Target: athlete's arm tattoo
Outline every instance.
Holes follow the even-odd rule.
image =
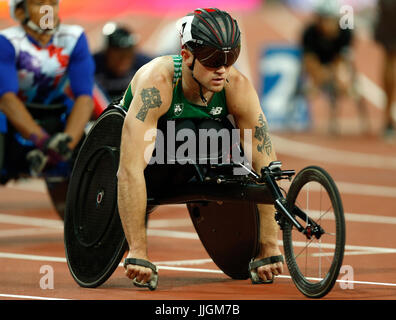
[[[261,154],[265,151],[268,156],[271,154],[272,150],[272,144],[268,131],[268,125],[264,119],[263,114],[260,114],[258,121],[260,125],[260,127],[256,126],[255,129],[255,134],[254,136],[259,142],[257,149]]]
[[[144,122],[148,113],[149,109],[154,108],[158,108],[160,107],[162,103],[161,99],[160,92],[157,88],[153,87],[151,88],[143,89],[140,95],[142,99],[143,103],[143,104],[138,113],[136,117],[138,119]]]

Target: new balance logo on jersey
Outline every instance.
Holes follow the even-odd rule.
[[[212,108],[209,113],[215,116],[218,115],[220,115],[223,109],[222,107],[214,107],[216,108]]]

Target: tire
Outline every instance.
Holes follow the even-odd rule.
[[[318,240],[314,235],[310,241],[289,222],[285,222],[283,233],[283,242],[286,261],[291,277],[297,288],[306,296],[310,298],[319,298],[325,296],[333,287],[337,279],[344,255],[345,239],[345,222],[341,197],[333,180],[327,172],[319,167],[311,166],[304,169],[297,174],[291,185],[286,198],[288,209],[291,213],[295,205],[302,210],[313,220],[323,228],[324,232]],[[295,214],[296,220],[305,228],[307,223]],[[319,253],[311,254],[314,249],[319,249]],[[312,189],[312,185],[320,189]],[[319,270],[314,270],[317,265]]]
[[[67,196],[64,224],[64,233],[65,253],[69,269],[74,279],[81,287],[94,288],[100,286],[111,276],[118,266],[127,248],[127,244],[118,212],[117,199],[117,182],[116,175],[118,167],[121,132],[125,114],[116,109],[108,109],[100,117],[91,129],[79,151],[70,180]]]

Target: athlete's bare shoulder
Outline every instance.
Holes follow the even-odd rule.
[[[229,74],[227,79],[228,81],[225,87],[226,96],[227,104],[231,113],[235,113],[246,112],[248,103],[249,103],[253,100],[257,100],[257,94],[255,89],[253,85],[249,79],[241,72],[234,67],[232,67]]]
[[[228,80],[225,89],[231,93],[235,90],[240,89],[250,84],[250,81],[244,74],[234,67],[231,67],[227,80]]]
[[[154,59],[140,68],[136,73],[131,82],[131,87],[133,92],[139,83],[161,83],[165,85],[169,83],[169,88],[172,89],[173,75],[174,69],[173,64],[173,60],[171,56],[161,56]]]

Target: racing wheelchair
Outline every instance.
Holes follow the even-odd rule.
[[[30,164],[26,159],[27,152],[34,148],[34,144],[27,139],[24,139],[20,133],[9,123],[5,115],[0,112],[0,185],[5,185],[8,181],[13,180],[17,181],[21,179],[35,177],[43,179],[53,206],[59,217],[63,220],[66,200],[66,196],[69,180],[69,176],[72,169],[72,164],[77,154],[77,148],[73,155],[71,160],[67,162],[61,162],[54,166],[47,168],[38,174],[32,174],[29,166]],[[65,124],[65,118],[67,114],[67,106],[63,104],[58,104],[44,105],[36,103],[26,103],[25,106],[37,123],[47,131],[51,135],[58,132],[62,132]]]
[[[259,173],[252,170],[243,163],[231,161],[227,163],[207,164],[171,165],[173,169],[160,179],[156,173],[165,171],[158,165],[148,166],[145,172],[147,189],[147,215],[157,206],[171,204],[186,204],[191,220],[203,245],[215,264],[227,275],[233,279],[251,279],[254,284],[259,277],[253,270],[249,270],[249,263],[255,258],[259,248],[259,223],[258,204],[274,204],[276,211],[275,218],[281,230],[285,259],[292,279],[300,292],[311,299],[325,296],[334,286],[343,260],[345,241],[345,225],[342,202],[334,181],[326,171],[316,166],[307,167],[296,174],[294,170],[281,170],[281,162],[276,161],[261,169]],[[128,248],[117,208],[117,176],[122,126],[127,112],[117,105],[110,105],[94,124],[81,147],[73,169],[67,195],[64,229],[65,252],[69,269],[75,281],[82,287],[94,288],[104,283],[116,269]],[[282,180],[291,182],[287,192],[281,186]],[[246,169],[246,174],[234,175],[234,169]],[[177,176],[187,178],[181,180]]]

